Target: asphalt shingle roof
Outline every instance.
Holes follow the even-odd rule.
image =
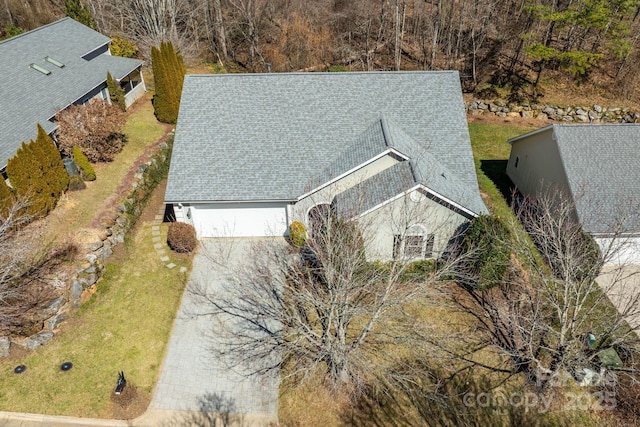
[[[625,219],[624,232],[640,233],[640,124],[585,124],[583,125],[553,125],[553,130],[567,178],[581,223],[585,230],[592,233],[609,233],[620,219]]]
[[[487,211],[479,195],[458,73],[454,71],[440,72],[283,73],[267,74],[187,75],[185,80],[165,200],[169,202],[192,202],[294,200],[325,178],[335,176],[369,159],[372,154],[384,151],[387,145],[397,144],[399,151],[411,149],[420,158],[420,152],[428,152],[433,162],[424,167],[449,171],[472,196],[470,210]],[[385,136],[383,126],[386,120],[391,124],[389,134]]]
[[[55,124],[49,121],[56,113],[70,104],[79,100],[86,94],[105,82],[107,71],[111,72],[114,78],[121,79],[141,65],[141,61],[102,54],[88,61],[82,57],[92,58],[88,54],[109,43],[109,38],[69,18],[65,18],[52,23],[0,42],[0,73],[2,80],[0,87],[0,168],[4,166],[9,158],[14,156],[22,141],[28,141],[37,135],[36,124],[40,123],[48,133],[55,129]],[[49,76],[29,67],[32,62],[51,72]],[[46,55],[65,65],[62,69],[45,60]]]
[[[415,186],[415,182],[411,166],[409,162],[404,161],[396,164],[369,178],[337,195],[334,201],[337,214],[342,217],[351,217],[361,214]]]

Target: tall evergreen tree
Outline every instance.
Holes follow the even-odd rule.
[[[156,117],[161,121],[168,123],[175,123],[177,119],[184,77],[186,70],[182,57],[175,50],[171,42],[162,42],[159,49],[155,47],[152,48],[152,65],[156,90],[153,101]]]
[[[54,208],[62,192],[67,188],[69,179],[58,151],[52,140],[39,124],[37,141],[32,141],[28,144],[22,143],[15,156],[8,161],[6,171],[12,186],[18,197],[29,202],[28,213],[36,217],[45,215]]]
[[[64,7],[64,11],[65,15],[95,30],[97,29],[97,24],[91,13],[85,4],[80,1],[82,0],[67,0]]]
[[[66,190],[69,183],[69,177],[64,166],[60,153],[53,140],[45,131],[39,123],[38,125],[38,133],[36,141],[37,145],[43,153],[42,161],[43,165],[43,173],[50,188],[51,193],[57,202],[62,193]]]
[[[126,107],[125,94],[124,90],[117,81],[113,78],[108,71],[106,81],[111,103],[118,106],[122,111],[126,111]]]
[[[15,196],[12,191],[7,185],[4,179],[0,175],[0,223],[4,221],[9,213],[15,202]]]

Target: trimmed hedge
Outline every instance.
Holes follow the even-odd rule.
[[[305,227],[300,221],[295,221],[291,223],[289,232],[290,236],[290,241],[294,246],[299,248],[305,245],[306,241],[306,232]]]
[[[195,230],[193,226],[189,224],[181,222],[174,222],[169,225],[167,237],[167,243],[172,250],[179,253],[188,253],[194,251],[197,245],[197,239]]]
[[[92,181],[96,180],[96,174],[94,169],[88,159],[80,149],[79,147],[75,146],[73,148],[73,155],[74,161],[80,170],[82,178],[86,181]]]

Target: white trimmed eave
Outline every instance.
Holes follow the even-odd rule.
[[[179,200],[165,200],[163,204],[191,204],[189,205],[198,204],[244,204],[248,203],[257,204],[280,203],[294,204],[297,201],[294,199],[283,199],[261,200],[202,200],[198,199],[190,200],[181,199]]]
[[[536,135],[540,133],[548,131],[549,129],[553,129],[555,125],[551,124],[552,125],[549,125],[527,133],[508,140],[507,142],[511,145],[515,142],[516,142],[525,138]]]
[[[323,189],[349,175],[360,169],[361,169],[378,160],[389,154],[394,154],[399,157],[405,160],[405,161],[410,159],[407,156],[394,149],[390,147],[384,151],[363,163],[341,174],[319,186],[305,193],[297,198],[297,202]]]
[[[433,196],[454,207],[474,217],[479,216],[476,213],[445,197],[438,193],[421,184],[419,184],[373,207],[358,215],[358,219],[376,210],[381,208],[394,201],[409,194],[411,191],[421,190],[432,195]]]

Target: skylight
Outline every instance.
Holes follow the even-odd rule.
[[[48,70],[41,66],[34,63],[31,63],[29,67],[40,72],[41,73],[47,75],[51,74],[51,71]]]
[[[58,67],[59,68],[63,68],[64,66],[64,64],[57,60],[49,56],[45,56],[44,60]]]

